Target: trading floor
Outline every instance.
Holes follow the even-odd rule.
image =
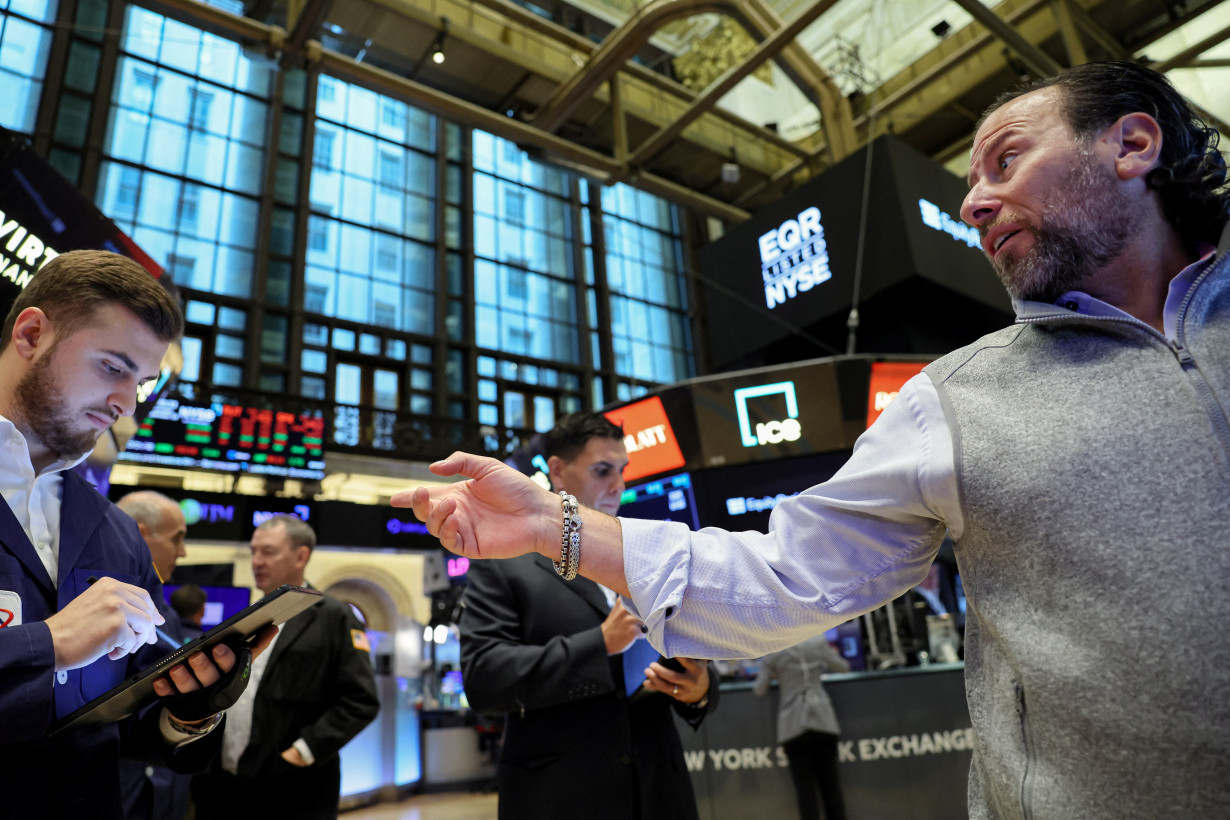
[[[341,815],[342,820],[494,820],[497,815],[497,798],[495,794],[457,793],[444,793],[440,794],[418,795],[397,803],[384,803],[345,812]]]

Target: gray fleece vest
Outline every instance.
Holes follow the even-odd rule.
[[[1141,322],[1089,318],[1052,305],[1025,304],[1016,323],[928,366],[952,428],[966,529],[955,548],[968,600],[966,671],[968,701],[977,739],[970,780],[970,810],[972,818],[1230,818],[1230,424],[1230,269],[1228,231],[1214,263],[1201,275],[1182,310],[1176,346]]]

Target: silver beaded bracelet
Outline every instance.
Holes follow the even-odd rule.
[[[563,514],[563,524],[561,538],[561,549],[560,560],[553,562],[554,569],[564,580],[571,581],[576,577],[579,568],[580,548],[580,533],[581,521],[577,498],[565,491],[560,491]]]

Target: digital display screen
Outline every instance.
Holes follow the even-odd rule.
[[[757,463],[707,470],[697,475],[697,489],[701,527],[715,526],[732,531],[768,531],[770,514],[781,502],[830,478],[848,460],[849,452],[836,452],[765,463]]]
[[[207,630],[215,626],[246,608],[251,602],[251,591],[249,587],[219,586],[200,586],[206,595],[205,611],[201,621],[202,629]],[[166,584],[163,588],[164,598],[170,606],[172,594],[183,585],[177,584]]]
[[[921,372],[926,367],[927,362],[874,362],[871,367],[870,389],[868,393],[867,426],[871,426],[883,411],[897,396],[902,386],[911,378]]]
[[[324,477],[323,443],[325,422],[321,411],[296,413],[217,402],[208,403],[194,402],[173,395],[160,398],[141,422],[137,432],[119,455],[119,460],[178,467],[191,467],[303,479],[319,479]]]
[[[849,449],[864,430],[867,363],[859,360],[818,360],[810,362],[694,380],[691,386],[704,467],[718,467],[750,462],[766,462],[813,453]]]
[[[854,350],[858,352],[941,354],[1011,322],[1011,304],[981,251],[976,231],[959,220],[966,184],[938,163],[891,136],[882,136],[782,197],[701,250],[701,297],[706,305],[708,354],[715,369],[729,369],[795,361],[839,353],[849,348],[849,311],[856,297],[860,313]],[[859,220],[864,208],[875,217],[864,223]]]
[[[699,521],[690,473],[680,473],[641,484],[627,487],[622,495],[619,516],[624,517],[678,522],[686,524],[692,530],[699,529]]]
[[[165,272],[90,201],[33,149],[22,135],[0,127],[0,316],[6,315],[16,297],[45,263],[60,253],[80,249],[101,249],[123,254],[135,260],[159,279]]]
[[[660,397],[652,396],[646,399],[604,413],[605,417],[614,424],[621,427],[625,434],[624,443],[630,461],[623,474],[626,480],[632,480],[683,467],[685,460]]]

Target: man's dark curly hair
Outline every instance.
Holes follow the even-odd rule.
[[[598,437],[622,440],[624,434],[622,428],[612,423],[599,412],[584,411],[567,415],[559,419],[555,425],[544,437],[543,448],[545,457],[558,456],[566,462],[572,462],[584,449],[591,438]]]
[[[1230,213],[1230,194],[1226,191],[1227,165],[1219,146],[1219,131],[1207,125],[1164,75],[1136,63],[1117,61],[1087,63],[1023,85],[1000,96],[984,114],[982,120],[1004,104],[1027,93],[1050,87],[1063,89],[1063,114],[1078,138],[1086,142],[1124,115],[1139,112],[1150,114],[1161,126],[1163,137],[1160,164],[1146,175],[1146,184],[1158,192],[1165,217],[1184,239],[1215,242]]]

